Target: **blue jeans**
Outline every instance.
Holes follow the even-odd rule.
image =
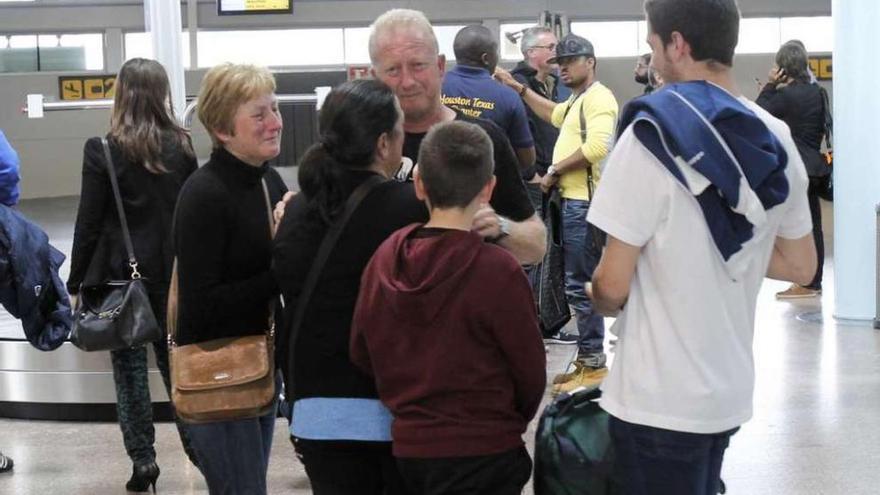
[[[591,234],[586,218],[589,207],[589,201],[563,199],[563,247],[566,281],[566,292],[570,305],[574,309],[579,337],[578,342],[578,352],[580,356],[603,352],[604,324],[603,317],[593,310],[592,302],[586,297],[585,284],[591,279],[601,254],[594,246]]]
[[[200,468],[207,482],[210,495],[267,495],[267,472],[276,416],[274,408],[271,413],[260,417],[230,421],[221,421],[202,424],[188,424],[188,433],[200,464]]]
[[[720,489],[720,475],[724,453],[729,444],[730,438],[739,428],[716,434],[700,434],[679,432],[628,423],[611,416],[609,420],[610,434],[615,451],[614,478],[621,489],[621,495],[646,495],[665,494],[688,495],[717,495]]]

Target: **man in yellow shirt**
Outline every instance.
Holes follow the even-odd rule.
[[[578,355],[573,372],[555,378],[555,391],[569,391],[582,385],[593,385],[607,373],[603,348],[604,328],[602,317],[595,311],[585,291],[585,284],[589,281],[601,255],[602,240],[596,238],[596,231],[587,224],[586,218],[592,194],[600,174],[600,165],[611,150],[618,112],[618,104],[612,92],[595,78],[597,62],[592,44],[580,36],[568,34],[557,44],[555,57],[547,62],[559,64],[561,82],[573,90],[568,101],[556,104],[515,80],[503,71],[497,71],[496,77],[519,93],[525,102],[537,115],[560,129],[553,153],[553,163],[542,180],[542,188],[546,194],[554,187],[559,187],[562,199],[563,244],[567,296],[576,316],[578,332]],[[560,335],[556,342],[565,342],[564,336]]]

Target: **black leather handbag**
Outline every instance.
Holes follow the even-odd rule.
[[[107,139],[102,139],[104,153],[131,270],[130,280],[112,280],[96,286],[80,287],[80,292],[75,311],[73,328],[70,335],[71,342],[77,347],[85,351],[117,350],[139,346],[162,338],[162,333],[152,309],[143,279],[139,272],[125,215]]]
[[[560,192],[555,187],[547,198],[546,205],[544,210],[547,238],[545,255],[541,264],[536,267],[539,271],[537,292],[539,323],[544,337],[550,337],[561,329],[571,318],[570,310],[565,291],[565,276],[562,231],[562,210]]]

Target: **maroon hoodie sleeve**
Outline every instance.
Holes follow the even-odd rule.
[[[500,292],[505,294],[502,304],[497,305],[493,313],[492,328],[514,380],[516,408],[526,420],[530,420],[535,416],[543,395],[546,384],[546,356],[537,318],[532,292],[524,273],[519,266],[513,266],[507,277],[499,277]]]

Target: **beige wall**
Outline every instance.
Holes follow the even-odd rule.
[[[216,0],[198,0],[198,28],[216,28],[295,27],[337,25],[366,25],[380,13],[391,7],[406,7],[424,10],[434,22],[481,22],[491,27],[503,22],[531,21],[544,9],[565,12],[573,19],[637,19],[642,17],[642,0],[599,0],[588,2],[581,0],[502,0],[490,2],[482,0],[419,0],[397,1],[360,0],[295,0],[293,15],[260,16],[216,16]],[[86,110],[48,113],[44,119],[30,119],[20,112],[28,93],[41,93],[57,98],[57,73],[0,75],[0,125],[22,157],[22,196],[26,198],[74,195],[79,193],[82,146],[86,138],[105,133],[109,122],[109,110]],[[143,30],[143,2],[136,0],[39,0],[27,6],[0,3],[0,33],[104,31],[107,41],[115,45],[106,47],[107,67],[113,67],[113,60],[121,60],[120,42],[124,31]],[[738,0],[744,16],[815,15],[830,15],[831,0]],[[617,96],[621,105],[641,92],[632,79],[633,57],[601,60],[599,77]],[[765,79],[772,55],[743,55],[737,58],[736,74],[745,94],[753,98],[757,92],[753,78]],[[210,150],[210,143],[203,131],[196,128],[195,143],[200,156],[206,157]],[[204,71],[187,71],[187,94],[195,94]],[[187,8],[184,0],[183,19],[186,24]],[[291,47],[297,49],[321,49],[317,47]]]
[[[40,119],[29,119],[19,111],[29,93],[57,94],[57,74],[2,76],[0,87],[0,125],[20,155],[22,163],[22,198],[75,195],[79,193],[82,152],[83,144],[87,138],[105,133],[109,123],[109,110],[88,110],[53,112]],[[641,87],[632,80],[632,72],[636,58],[622,58],[600,59],[599,79],[613,91],[621,105],[641,93]],[[755,98],[758,93],[754,78],[765,79],[773,58],[771,54],[737,56],[735,63],[735,76],[746,97]],[[195,144],[200,157],[204,159],[210,152],[210,141],[195,119]],[[187,86],[189,94],[195,93],[204,71],[187,72]],[[823,83],[832,95],[830,83]]]

